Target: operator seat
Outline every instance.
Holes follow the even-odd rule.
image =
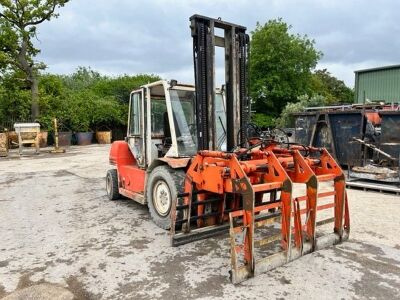
[[[172,144],[171,133],[170,129],[168,113],[164,111],[163,116],[163,127],[164,137],[162,138],[162,142],[163,143],[155,145],[157,146],[158,153],[158,157],[164,157],[170,148]]]

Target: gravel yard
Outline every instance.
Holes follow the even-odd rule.
[[[228,240],[226,236],[197,242],[176,248],[171,248],[168,233],[152,223],[147,208],[129,200],[109,201],[106,196],[104,177],[108,168],[108,146],[93,145],[84,147],[72,147],[64,154],[54,155],[46,154],[0,159],[0,298],[11,299],[30,299],[27,294],[37,293],[44,299],[146,299],[297,299],[301,298],[318,299],[363,299],[367,298],[384,299],[400,298],[400,197],[395,195],[349,190],[351,221],[351,234],[348,242],[307,255],[284,266],[235,286],[230,283],[228,274],[230,259]]]

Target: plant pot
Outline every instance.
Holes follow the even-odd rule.
[[[0,133],[0,157],[4,157],[8,155],[8,140],[7,133]]]
[[[110,144],[111,142],[111,131],[97,131],[96,134],[96,138],[98,143],[101,144]]]
[[[77,141],[77,144],[82,146],[85,145],[90,145],[92,142],[93,136],[93,132],[79,132],[75,133]]]
[[[10,148],[14,148],[18,147],[19,143],[18,136],[16,132],[14,131],[10,131],[8,134],[8,136]]]
[[[72,136],[72,132],[58,132],[58,145],[59,147],[63,147],[70,146],[71,144]],[[55,141],[55,136],[54,138],[54,143]]]
[[[48,132],[46,131],[41,131],[39,135],[39,146],[42,148],[44,148],[48,146]]]

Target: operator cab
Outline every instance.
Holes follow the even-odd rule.
[[[155,159],[163,157],[189,157],[195,155],[198,149],[197,144],[197,139],[195,107],[195,90],[194,86],[190,85],[179,84],[175,81],[168,82],[163,80],[148,84],[143,86],[139,89],[132,92],[130,97],[127,139],[130,148],[136,159],[139,166],[144,168],[150,165]],[[216,109],[215,114],[218,150],[226,151],[226,114],[224,97],[221,89],[216,89]]]

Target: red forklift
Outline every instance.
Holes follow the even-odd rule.
[[[129,106],[128,131],[126,141],[113,142],[110,153],[110,163],[116,167],[108,171],[106,181],[108,197],[116,201],[121,195],[148,206],[152,219],[159,227],[170,230],[172,245],[177,246],[190,242],[229,232],[231,247],[231,279],[233,283],[239,283],[257,274],[270,270],[306,254],[324,247],[342,242],[348,238],[350,229],[349,211],[343,171],[326,149],[299,145],[277,137],[274,131],[263,131],[250,122],[251,103],[248,93],[248,62],[250,41],[245,27],[209,17],[194,15],[189,19],[193,44],[195,86],[181,84],[174,80],[154,82],[132,92]],[[223,47],[225,55],[225,84],[220,90],[215,87],[215,47]],[[305,195],[295,197],[293,193],[294,184],[304,185]],[[321,192],[319,186],[321,182],[330,182],[332,190]],[[330,218],[319,219],[321,210],[329,212]],[[328,232],[320,236],[320,226],[328,226]]]

